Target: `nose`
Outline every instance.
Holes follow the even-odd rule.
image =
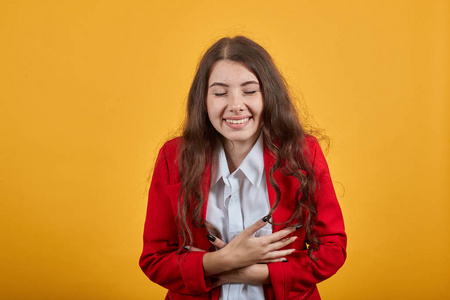
[[[237,93],[233,93],[230,98],[229,106],[229,110],[230,112],[238,114],[243,112],[245,109],[245,105],[243,101],[242,96]]]

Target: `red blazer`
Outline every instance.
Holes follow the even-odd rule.
[[[203,252],[177,252],[181,243],[177,230],[176,219],[178,198],[181,186],[177,162],[177,149],[181,139],[177,138],[167,142],[161,149],[155,165],[149,196],[146,220],[144,230],[144,245],[139,265],[150,280],[168,289],[167,299],[218,299],[220,288],[213,288],[210,277],[205,278],[202,263]],[[266,299],[321,299],[316,288],[316,284],[335,274],[345,261],[346,255],[346,237],[342,214],[334,190],[326,161],[316,139],[312,137],[307,138],[308,151],[319,185],[316,192],[318,218],[315,227],[321,241],[320,249],[313,254],[319,259],[313,262],[308,256],[308,252],[305,247],[305,232],[302,228],[294,232],[299,237],[288,248],[294,247],[299,250],[288,257],[289,262],[272,263],[268,264],[271,284],[264,286]],[[292,176],[284,176],[278,169],[273,175],[281,190],[281,201],[273,216],[273,223],[282,223],[290,217],[295,207],[294,198],[299,185],[298,181]],[[215,251],[206,236],[207,232],[202,228],[194,228],[193,232],[194,242],[193,246],[210,251]],[[275,161],[273,157],[266,149],[264,155],[268,192],[271,206],[275,199],[275,192],[268,180],[268,171]],[[210,165],[204,171],[205,186],[210,187]],[[284,227],[273,225],[273,232],[278,231]],[[206,202],[203,211],[203,219],[206,215]]]

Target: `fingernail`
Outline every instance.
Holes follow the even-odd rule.
[[[208,233],[207,238],[212,242],[213,242],[217,239],[215,237],[209,234]]]
[[[266,217],[263,217],[262,221],[265,222],[269,221],[268,220],[268,216],[264,216]]]
[[[281,262],[289,262],[287,261],[289,260],[285,259]]]
[[[296,230],[300,229],[300,228],[304,226],[302,225],[300,225],[296,227]]]

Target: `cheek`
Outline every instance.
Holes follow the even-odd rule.
[[[211,124],[215,127],[216,121],[214,121],[218,118],[215,118],[213,113],[210,111],[208,111],[208,118]]]
[[[210,120],[220,118],[220,120],[222,116],[225,108],[221,103],[214,103],[212,100],[211,102],[207,102],[207,110]]]
[[[213,108],[211,104],[210,100],[207,99],[206,102],[207,113],[210,120],[212,119],[213,115]]]
[[[221,116],[218,111],[218,110],[213,107],[208,107],[207,111],[209,120],[211,124],[213,124],[215,127],[221,120]]]
[[[258,104],[257,106],[257,110],[258,114],[262,117],[264,105],[263,99],[261,99]]]

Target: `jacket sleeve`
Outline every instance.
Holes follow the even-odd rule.
[[[175,218],[170,199],[170,190],[180,184],[169,184],[170,172],[169,164],[175,165],[173,161],[168,160],[166,151],[170,152],[170,147],[166,147],[167,143],[160,151],[155,166],[148,197],[148,203],[146,219],[144,227],[143,248],[139,263],[141,268],[150,280],[176,293],[188,295],[197,295],[208,292],[212,288],[212,284],[209,278],[205,278],[202,262],[204,252],[178,252],[179,246],[179,236]]]
[[[316,284],[328,278],[337,272],[344,262],[346,258],[346,244],[347,240],[344,227],[343,217],[341,211],[332,183],[327,163],[317,141],[314,138],[313,145],[310,149],[310,154],[312,157],[313,165],[318,183],[316,190],[317,217],[315,229],[318,233],[321,244],[318,250],[313,253],[317,258],[316,262],[310,259],[301,239],[294,243],[299,251],[295,252],[289,256],[289,262],[268,264],[271,282],[276,298],[277,299],[289,299],[297,297],[304,294],[313,289]]]

